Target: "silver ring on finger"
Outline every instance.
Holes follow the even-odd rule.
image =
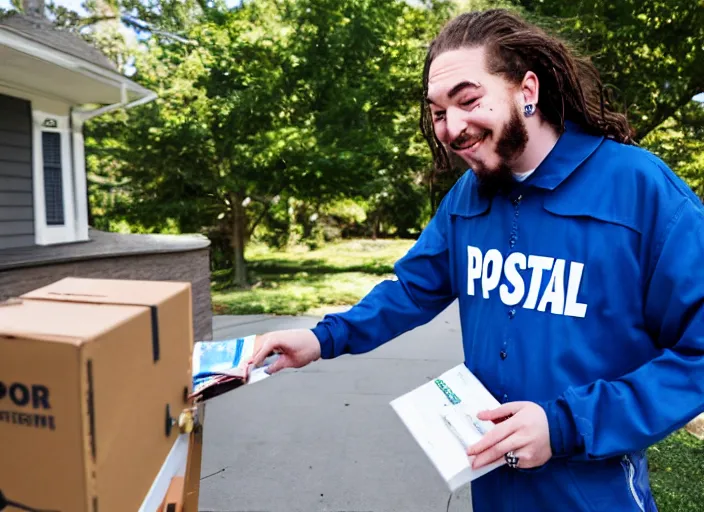
[[[513,469],[517,469],[519,462],[519,457],[515,455],[513,451],[508,451],[510,452],[506,453],[504,457],[508,466]]]

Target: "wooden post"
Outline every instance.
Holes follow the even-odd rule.
[[[186,468],[184,482],[184,505],[183,512],[198,512],[199,495],[203,440],[203,426],[205,418],[205,406],[202,402],[196,405],[198,422],[196,427],[189,437],[189,444]]]
[[[183,512],[184,486],[184,477],[173,477],[170,484],[165,497],[158,512]]]

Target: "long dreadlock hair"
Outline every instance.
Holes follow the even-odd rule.
[[[488,71],[502,76],[512,83],[520,84],[527,71],[533,71],[537,76],[541,87],[537,106],[545,120],[555,127],[562,134],[566,119],[581,126],[587,132],[608,137],[627,144],[633,144],[633,131],[624,115],[611,110],[605,105],[604,90],[598,71],[590,61],[571,52],[562,41],[505,9],[491,9],[461,14],[448,23],[430,45],[424,66],[420,124],[421,130],[431,149],[436,171],[444,171],[450,169],[450,160],[446,150],[434,134],[431,111],[427,102],[429,68],[432,62],[441,53],[462,48],[485,47]]]

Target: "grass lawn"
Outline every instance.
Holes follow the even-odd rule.
[[[684,430],[680,430],[649,449],[649,463],[651,475],[651,486],[660,512],[701,512],[704,508],[704,443]]]
[[[394,262],[404,255],[414,241],[402,240],[353,240],[330,244],[318,250],[303,248],[287,251],[272,251],[264,247],[256,246],[249,249],[246,255],[252,280],[256,283],[251,290],[232,290],[227,283],[228,273],[214,273],[212,301],[215,314],[319,314],[331,309],[352,305],[364,296],[375,284],[392,275]]]
[[[350,306],[365,295],[377,282],[392,275],[394,262],[410,248],[412,241],[398,240],[354,240],[331,244],[321,249],[312,251],[302,248],[285,252],[274,252],[262,247],[253,247],[248,250],[247,256],[252,274],[258,283],[251,291],[228,289],[226,273],[214,273],[213,294],[213,305],[215,314],[297,314],[306,313],[319,315],[331,309]],[[660,512],[695,512],[704,510],[704,443],[682,429],[649,450],[651,484]]]

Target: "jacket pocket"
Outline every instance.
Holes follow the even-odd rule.
[[[635,465],[632,473],[628,472],[624,481],[624,471],[625,467],[623,459],[614,458],[599,461],[579,462],[568,461],[565,467],[575,492],[580,496],[585,506],[585,510],[592,512],[644,512],[642,496],[639,492],[633,493],[628,476],[633,475],[633,491],[637,489],[637,474],[635,470]]]
[[[589,194],[577,201],[572,197],[563,197],[559,194],[546,196],[543,203],[543,209],[557,216],[589,219],[626,228],[642,236],[642,231],[636,218],[635,205],[631,203],[625,204],[617,204],[601,200],[593,194]]]

